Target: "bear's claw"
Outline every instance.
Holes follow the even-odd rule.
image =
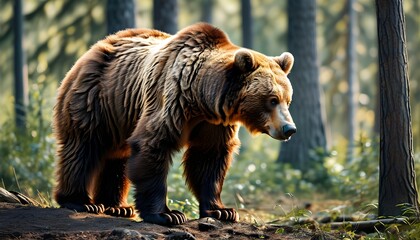
[[[187,220],[186,216],[183,213],[176,210],[171,210],[173,211],[156,214],[141,214],[141,216],[144,221],[145,222],[162,225],[179,225],[185,223]]]
[[[86,212],[90,213],[101,214],[99,213],[104,213],[105,209],[104,205],[102,204],[94,205],[96,204],[88,204],[83,206],[86,208]]]
[[[105,214],[116,217],[121,217],[130,218],[135,216],[135,210],[133,206],[123,207],[116,206],[112,207],[106,207],[102,204],[85,204],[67,203],[63,203],[65,204],[60,204],[62,208],[63,207],[78,212],[84,212],[98,214]]]
[[[105,214],[117,217],[121,217],[130,218],[135,216],[135,211],[133,207],[131,206],[127,207],[108,207],[104,212]]]
[[[105,209],[105,208],[103,204],[94,205],[96,204],[86,204],[68,203],[67,203],[60,204],[61,207],[76,211],[77,212],[84,212],[93,213],[97,214],[104,213]]]
[[[207,210],[203,211],[200,215],[200,218],[211,217],[221,221],[236,222],[240,221],[239,220],[239,215],[235,209],[231,208],[225,208],[221,209],[211,210]]]

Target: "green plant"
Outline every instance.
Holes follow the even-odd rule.
[[[376,201],[378,194],[379,168],[379,152],[378,141],[369,139],[366,137],[362,136],[357,143],[356,146],[357,151],[353,159],[349,162],[342,164],[339,163],[336,158],[327,159],[326,163],[329,174],[332,187],[328,191],[328,195],[333,196],[338,196],[341,198],[345,198],[348,196],[357,196],[352,200],[360,204],[368,202]]]
[[[14,124],[14,119],[10,117],[5,120],[4,124],[0,125],[0,155],[2,160],[0,163],[0,176],[3,186],[10,190],[17,190],[32,196],[43,195],[44,200],[48,202],[49,194],[53,185],[54,158],[55,154],[55,141],[53,137],[49,119],[50,113],[45,114],[43,109],[52,109],[52,107],[48,107],[43,95],[44,89],[40,87],[42,84],[33,83],[29,97],[29,105],[27,109],[27,122],[25,130],[17,129]],[[12,114],[7,115],[12,116]]]

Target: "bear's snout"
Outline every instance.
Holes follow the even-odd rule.
[[[286,138],[290,138],[293,134],[297,132],[296,126],[291,124],[287,124],[282,127],[283,134]]]
[[[273,138],[278,140],[285,141],[289,140],[291,136],[297,132],[296,126],[294,123],[289,111],[288,112],[288,107],[285,103],[281,103],[272,111],[269,119],[267,119],[267,123],[266,127],[267,129],[266,133]]]
[[[292,123],[286,123],[286,124],[280,127],[276,128],[274,126],[270,126],[267,132],[269,136],[270,136],[275,139],[283,141],[286,141],[290,139],[292,135],[296,133],[297,131],[297,130],[296,126]]]

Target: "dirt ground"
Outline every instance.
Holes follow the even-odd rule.
[[[307,228],[284,228],[278,231],[278,227],[268,225],[264,226],[258,226],[246,223],[234,223],[236,224],[216,222],[211,219],[192,220],[181,226],[167,227],[136,221],[132,219],[127,219],[111,217],[106,215],[97,215],[85,213],[78,213],[67,209],[51,208],[43,208],[18,204],[6,203],[0,203],[0,239],[64,239],[68,240],[81,239],[192,239],[337,239],[328,233],[321,232],[318,230]]]

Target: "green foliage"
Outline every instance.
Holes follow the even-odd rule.
[[[48,194],[51,190],[53,182],[55,143],[52,133],[50,123],[45,117],[43,112],[44,106],[44,101],[42,97],[41,89],[31,91],[29,105],[27,113],[27,130],[15,129],[13,118],[8,118],[4,124],[0,126],[0,155],[2,160],[0,163],[0,178],[4,187],[10,190],[19,190],[33,196],[40,192]]]
[[[344,198],[349,196],[353,196],[352,201],[360,203],[372,201],[372,200],[376,201],[378,194],[379,168],[379,148],[377,140],[371,140],[362,136],[356,144],[356,150],[357,152],[351,162],[343,164],[338,163],[337,159],[334,159],[335,153],[332,154],[332,158],[328,158],[325,163],[330,175],[330,180],[333,187],[327,190],[331,196],[340,196]]]
[[[27,65],[29,96],[27,111],[27,128],[25,132],[15,128],[14,122],[12,89],[13,77],[13,49],[12,0],[0,0],[2,8],[0,10],[0,47],[2,51],[0,58],[0,99],[2,110],[0,117],[0,178],[4,187],[17,191],[19,187],[33,197],[39,190],[48,196],[53,186],[54,158],[55,146],[53,137],[51,133],[51,119],[55,93],[59,82],[75,61],[79,57],[87,50],[89,46],[105,35],[105,29],[103,8],[105,2],[101,0],[96,0],[80,2],[70,1],[42,1],[30,0],[24,1],[24,42]]]
[[[413,239],[418,239],[418,238],[420,235],[420,223],[416,223],[411,225],[410,229],[409,229],[403,233],[403,236],[405,236],[401,239],[409,239],[409,240]]]
[[[239,194],[247,198],[251,201],[260,202],[267,198],[267,194],[274,195],[278,195],[277,198],[283,193],[292,193],[299,196],[304,196],[313,195],[314,193],[323,194],[337,198],[345,199],[349,196],[355,196],[354,202],[370,202],[377,199],[378,171],[378,145],[366,138],[362,138],[357,145],[358,152],[350,163],[340,164],[337,157],[337,152],[324,152],[317,149],[311,152],[311,160],[313,167],[306,172],[294,169],[290,165],[278,163],[276,157],[268,148],[272,149],[275,143],[269,144],[271,140],[263,136],[259,136],[251,139],[252,147],[240,152],[238,159],[234,163],[230,171],[226,181],[225,188],[230,195]],[[253,148],[260,149],[255,152]]]
[[[420,235],[420,223],[412,223],[408,222],[405,225],[399,224],[378,225],[375,233],[371,233],[366,235],[363,239],[370,240],[382,239],[393,240],[397,240],[401,239],[410,240],[417,240]]]

